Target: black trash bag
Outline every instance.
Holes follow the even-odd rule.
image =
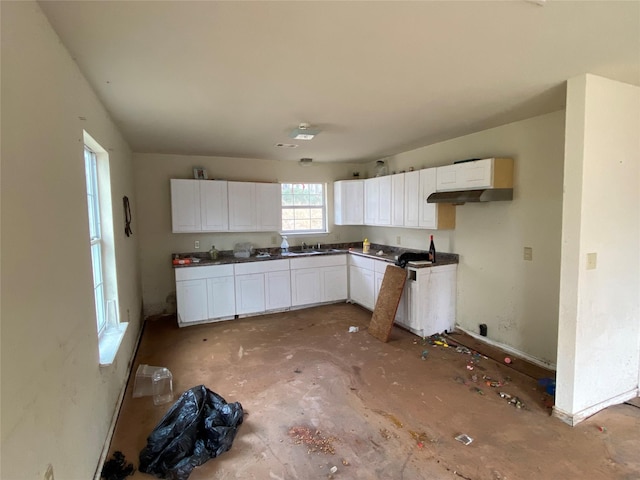
[[[405,252],[399,256],[397,260],[396,265],[402,268],[405,268],[408,262],[415,261],[431,260],[429,253],[423,253]]]
[[[203,384],[185,391],[159,423],[148,437],[146,446],[140,453],[139,471],[151,474],[163,479],[178,480],[186,480],[194,468],[223,453],[231,448],[238,426],[243,422],[243,409],[239,402],[227,403],[224,398],[208,389]]]

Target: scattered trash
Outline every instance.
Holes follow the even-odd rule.
[[[472,370],[474,369],[474,365],[470,363],[468,363],[466,368],[471,371]]]
[[[324,437],[319,430],[310,428],[306,426],[296,426],[289,429],[289,436],[294,439],[296,444],[304,444],[308,449],[307,453],[309,454],[314,452],[335,455],[335,450],[333,446],[334,437]]]
[[[338,470],[337,466],[333,466],[330,470],[331,475],[332,474],[335,474]]]
[[[303,372],[298,368],[297,367],[294,371],[294,373],[299,374]]]
[[[239,402],[227,403],[224,398],[208,389],[203,384],[185,391],[169,410],[147,438],[147,444],[139,456],[139,471],[151,474],[161,478],[170,478],[174,480],[187,480],[193,468],[230,450],[238,428],[242,424],[244,412]]]
[[[481,395],[485,395],[484,391],[481,389],[477,387],[472,387],[471,390]]]
[[[475,374],[474,373],[471,377],[471,380],[475,383],[477,383],[478,380],[478,376]]]
[[[123,453],[119,451],[115,451],[112,455],[113,458],[108,460],[105,462],[101,472],[101,478],[108,480],[123,480],[128,476],[133,475],[135,469],[131,463],[127,464]]]
[[[550,395],[555,396],[556,383],[554,378],[542,378],[538,380],[538,384],[543,387],[545,388],[546,393]]]
[[[424,444],[422,442],[418,442],[417,445],[418,448],[423,448]]]
[[[423,350],[421,357],[421,360],[426,360],[429,352],[427,351],[429,350]]]
[[[453,379],[456,381],[456,382],[461,384],[466,385],[467,383],[465,379],[459,376],[458,376]]]
[[[510,364],[512,363],[512,359],[509,357],[505,357],[504,359],[504,363],[506,364]]]
[[[466,347],[461,346],[457,346],[459,347],[456,347],[456,352],[464,354],[471,354],[471,350]]]
[[[598,426],[598,430],[601,432],[605,432],[607,431],[606,427],[602,426]]]
[[[359,332],[359,327],[355,326],[350,326],[348,332],[349,333],[355,333]]]
[[[472,443],[473,442],[473,438],[465,434],[461,434],[457,436],[456,435],[455,439],[460,442],[464,444],[464,445],[468,445]]]
[[[508,400],[508,403],[513,405],[517,408],[519,409],[526,408],[524,404],[517,396],[513,396],[504,392],[499,392],[498,395],[502,398]]]
[[[343,459],[342,462],[343,466],[348,466],[351,464],[345,459]]]

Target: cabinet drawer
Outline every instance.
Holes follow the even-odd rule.
[[[291,270],[294,270],[308,268],[315,268],[329,266],[333,266],[346,265],[346,254],[341,254],[339,255],[315,256],[291,259]]]
[[[373,271],[375,270],[374,264],[377,260],[360,256],[355,254],[350,256],[350,264],[357,267]]]
[[[175,273],[176,281],[192,280],[230,276],[234,275],[233,265],[218,265],[214,266],[208,265],[210,266],[192,267],[184,267],[175,269]]]
[[[289,271],[289,259],[281,259],[279,260],[266,260],[258,262],[253,262],[238,264],[234,265],[236,275],[263,273],[279,271]]]

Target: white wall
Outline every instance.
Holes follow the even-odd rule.
[[[402,246],[427,249],[429,236],[433,234],[437,250],[458,253],[460,257],[458,273],[457,323],[464,329],[478,333],[480,322],[488,325],[488,339],[499,343],[548,364],[556,362],[560,259],[560,244],[564,142],[564,111],[559,111],[406,152],[387,159],[389,172],[443,165],[462,159],[501,156],[514,158],[514,201],[463,205],[456,207],[456,229],[449,231],[435,231],[377,227],[368,227],[364,234],[373,242],[396,245],[396,237],[400,235]],[[533,261],[523,261],[524,246],[533,247]],[[374,171],[371,163],[369,173]]]
[[[300,245],[303,240],[309,244],[318,242],[325,243],[361,241],[361,227],[342,227],[333,225],[333,180],[352,178],[353,172],[362,171],[367,167],[361,164],[318,163],[308,167],[301,167],[297,163],[256,159],[152,154],[134,154],[135,181],[138,194],[138,218],[140,234],[140,252],[143,294],[145,315],[175,311],[175,280],[171,263],[171,254],[179,252],[194,252],[194,241],[199,239],[202,252],[208,251],[213,243],[220,250],[232,250],[237,242],[250,242],[256,247],[279,247],[281,239],[277,232],[247,233],[205,233],[199,234],[171,233],[171,220],[170,178],[193,178],[193,168],[197,166],[206,168],[209,179],[215,178],[236,181],[281,182],[326,182],[328,189],[328,214],[330,235],[289,236],[290,246]]]
[[[555,413],[566,421],[574,424],[608,405],[637,395],[640,360],[640,295],[640,122],[640,88],[591,75],[584,75],[568,81],[564,209],[563,214],[558,373],[558,384]],[[587,256],[590,252],[597,255],[596,269],[587,269]]]
[[[42,480],[47,465],[51,462],[57,479],[88,479],[93,477],[121,391],[127,380],[128,366],[140,326],[141,296],[137,263],[137,236],[125,238],[121,196],[128,195],[136,209],[130,150],[35,2],[1,2],[2,136],[1,220],[2,248],[1,290],[2,347],[2,423],[1,428],[2,478]],[[126,319],[128,313],[131,323],[115,362],[111,367],[99,368],[90,256],[83,152],[83,128],[109,151],[115,224],[115,243],[121,318]]]

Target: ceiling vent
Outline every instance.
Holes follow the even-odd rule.
[[[299,165],[304,167],[311,166],[312,164],[312,158],[301,158],[299,161]]]
[[[296,148],[299,146],[296,144],[290,144],[282,143],[278,143],[274,146],[281,148]]]
[[[310,124],[306,123],[301,123],[298,127],[294,129],[290,132],[289,137],[298,140],[312,140],[316,135],[320,133],[320,130],[312,128]]]

